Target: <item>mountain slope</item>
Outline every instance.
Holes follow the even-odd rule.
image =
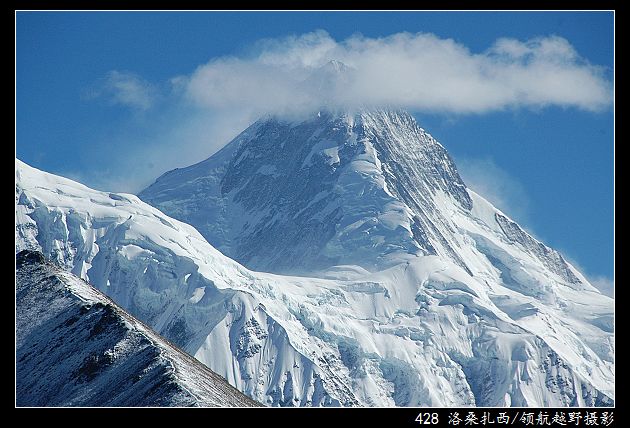
[[[434,256],[463,268],[473,282],[482,284],[481,294],[517,323],[561,346],[547,317],[578,336],[612,368],[614,351],[612,341],[613,300],[601,295],[561,254],[533,238],[507,216],[465,186],[446,150],[417,124],[407,112],[377,109],[352,112],[322,112],[303,121],[285,121],[274,118],[260,119],[217,154],[198,164],[166,173],[138,195],[166,213],[193,225],[214,245],[227,255],[249,267],[279,273],[292,273],[338,279],[359,278],[369,272],[376,273],[404,263],[417,264],[423,257]],[[520,305],[534,308],[527,317],[512,308]],[[596,314],[590,312],[590,307],[597,307]]]
[[[332,405],[359,405],[358,400],[343,378],[343,373],[334,370],[324,361],[337,350],[315,337],[311,337],[281,301],[286,299],[282,290],[287,288],[300,289],[300,284],[285,278],[251,272],[224,256],[207,243],[194,228],[166,216],[133,195],[98,192],[71,180],[45,173],[16,160],[16,252],[25,249],[40,251],[59,265],[85,279],[133,315],[152,327],[163,336],[223,376],[241,391],[265,404],[313,406]],[[310,289],[317,290],[322,282],[329,288],[337,285],[333,281],[315,280]],[[276,296],[271,290],[279,290]]]
[[[338,265],[357,265],[369,271],[377,271],[425,255],[436,255],[452,261],[473,275],[480,255],[463,235],[473,235],[464,229],[477,228],[477,222],[489,228],[493,239],[509,240],[522,247],[535,264],[542,264],[565,280],[592,289],[582,277],[578,277],[558,253],[538,243],[496,209],[497,217],[488,219],[474,215],[472,198],[445,149],[427,133],[404,111],[373,110],[354,113],[333,113],[322,111],[316,117],[296,122],[267,118],[255,123],[217,154],[198,164],[166,173],[138,195],[142,199],[157,207],[167,214],[195,226],[209,242],[225,254],[251,268],[280,273],[308,274]]]
[[[463,269],[467,275],[464,284],[480,284],[478,295],[519,325],[539,335],[563,353],[567,348],[559,336],[576,337],[604,361],[607,383],[611,384],[614,356],[613,331],[613,300],[601,295],[561,254],[532,237],[506,215],[465,186],[446,150],[403,111],[376,109],[351,112],[320,111],[316,116],[299,121],[264,118],[255,123],[217,154],[198,164],[166,173],[138,196],[172,216],[192,224],[218,249],[248,267],[278,273],[289,273],[338,279],[356,279],[393,269],[401,264],[418,265],[423,257],[436,256]],[[418,291],[418,285],[412,281],[408,292]],[[584,366],[585,375],[591,371]]]
[[[165,341],[102,294],[83,281],[46,261],[42,254],[24,250],[16,256],[16,405],[21,406],[233,406],[248,407],[258,405],[197,361]]]
[[[418,256],[397,250],[383,258],[384,268],[370,272],[358,265],[333,267],[325,273],[330,279],[284,276],[250,271],[212,248],[194,228],[167,216],[132,195],[99,192],[63,178],[42,172],[16,161],[16,249],[34,247],[92,283],[133,314],[225,378],[238,389],[265,404],[277,406],[435,406],[472,405],[557,406],[610,404],[614,397],[612,301],[587,285],[569,283],[528,254],[542,247],[518,245],[508,239],[494,219],[502,214],[472,192],[466,192],[472,203],[471,210],[450,213],[468,245],[467,269],[442,254]],[[191,180],[203,168],[187,170]],[[517,240],[520,230],[506,225]],[[220,154],[226,158],[233,145]]]

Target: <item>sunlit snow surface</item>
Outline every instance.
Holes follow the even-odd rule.
[[[369,146],[349,156],[345,148],[333,152],[328,143],[302,153],[311,163],[320,160],[332,168],[344,155],[350,166],[337,178],[349,177],[351,189],[332,183],[333,192],[347,192],[344,222],[354,216],[358,225],[348,221],[337,228],[347,234],[330,237],[329,255],[340,254],[353,240],[369,264],[353,263],[351,255],[318,272],[319,278],[285,276],[250,271],[217,251],[193,227],[169,217],[132,195],[97,192],[67,179],[45,173],[16,161],[16,249],[34,248],[89,281],[129,311],[250,396],[267,405],[282,406],[510,406],[611,405],[614,395],[613,300],[599,293],[557,253],[534,240],[482,198],[454,182],[427,188],[430,210],[421,215],[400,195],[402,189],[389,189],[383,164]],[[362,190],[372,194],[376,251],[363,246],[373,238],[364,236],[366,217],[359,200],[350,197],[356,193],[357,174],[369,176]],[[216,214],[215,232],[223,228],[234,236],[233,227],[260,222],[264,215],[241,210],[240,225],[225,225],[229,219]],[[422,249],[413,233],[413,216],[425,223],[430,217],[444,222],[433,225]],[[311,201],[322,217],[333,202],[325,188],[313,189]],[[235,163],[250,155],[238,144],[218,154]],[[215,188],[215,194],[206,195],[218,213],[229,205]],[[277,178],[279,167],[252,164],[262,177]],[[216,174],[199,178],[185,169],[186,180],[222,181]],[[439,234],[446,239],[429,251]],[[388,254],[383,260],[371,256]]]

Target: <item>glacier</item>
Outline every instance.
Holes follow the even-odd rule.
[[[45,173],[16,160],[16,250],[36,249],[69,271],[89,281],[118,304],[257,401],[270,406],[605,406],[614,403],[614,300],[598,292],[561,254],[532,237],[507,215],[465,186],[446,150],[403,111],[374,110],[351,113],[322,112],[304,121],[285,121],[271,117],[260,119],[214,156],[198,164],[166,173],[138,196],[95,191],[71,180]]]

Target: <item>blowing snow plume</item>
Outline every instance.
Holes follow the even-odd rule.
[[[481,113],[508,108],[534,108],[553,105],[596,111],[607,107],[611,101],[611,86],[604,76],[604,68],[588,64],[565,38],[554,36],[536,38],[524,42],[508,38],[499,39],[484,52],[474,53],[462,44],[427,33],[398,33],[384,38],[369,38],[357,35],[338,42],[323,30],[297,36],[259,41],[255,54],[247,58],[225,57],[214,59],[198,68],[191,76],[174,78],[173,82],[184,90],[185,94],[200,105],[213,108],[243,107],[262,113],[283,113],[316,109],[320,107],[395,106],[414,110],[459,113]]]

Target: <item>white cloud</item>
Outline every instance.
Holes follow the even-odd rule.
[[[474,53],[460,43],[430,34],[400,33],[381,38],[369,38],[357,35],[338,42],[323,30],[310,33],[256,42],[247,56],[215,58],[186,75],[172,77],[169,81],[152,83],[133,73],[114,70],[98,81],[89,98],[99,97],[142,112],[129,118],[133,124],[120,129],[137,128],[137,132],[127,135],[122,131],[105,143],[113,149],[107,171],[95,171],[90,184],[96,187],[136,192],[167,170],[188,165],[206,158],[263,114],[299,114],[326,106],[334,107],[372,105],[402,107],[418,112],[479,113],[509,108],[536,108],[547,105],[570,106],[590,110],[604,108],[610,103],[610,84],[603,78],[602,70],[583,60],[567,40],[553,36],[526,41],[499,39],[484,52]],[[521,186],[491,161],[470,159],[457,162],[467,183],[522,223],[527,209],[527,198]],[[339,72],[339,65],[331,65],[330,60],[339,60],[349,67]]]
[[[201,105],[212,108],[239,107],[259,112],[282,112],[318,108],[323,104],[347,106],[368,105],[391,105],[416,110],[461,113],[480,113],[509,108],[536,108],[553,105],[591,110],[605,109],[612,101],[611,84],[604,77],[604,70],[589,63],[581,57],[567,40],[556,36],[543,37],[525,41],[504,38],[498,40],[484,52],[474,53],[462,44],[430,34],[398,33],[384,38],[369,38],[358,35],[337,42],[327,32],[321,31],[279,39],[263,40],[256,45],[257,54],[246,58],[227,57],[215,58],[187,77],[180,77],[179,83],[185,82],[187,96]],[[332,60],[338,60],[352,68],[347,73],[325,73],[326,85],[322,91],[321,73],[316,71]]]
[[[153,106],[157,95],[157,91],[152,84],[132,73],[113,70],[107,73],[105,77],[100,80],[98,85],[87,97],[92,98],[103,97],[108,99],[111,103],[125,106],[141,110],[147,110]]]

